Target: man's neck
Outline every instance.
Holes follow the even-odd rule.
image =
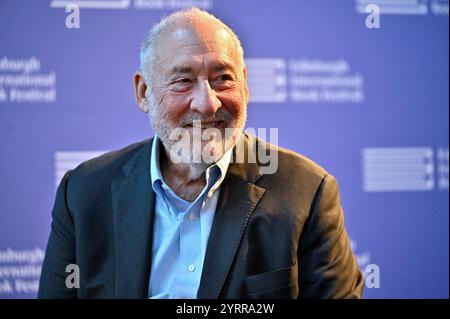
[[[206,180],[205,173],[206,169],[205,165],[199,164],[175,163],[171,160],[170,156],[162,145],[161,148],[161,152],[160,165],[161,173],[165,182],[178,196],[188,201],[194,201],[202,191],[206,184]]]

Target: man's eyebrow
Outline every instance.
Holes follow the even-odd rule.
[[[212,67],[211,66],[212,71],[217,72],[224,71],[228,70],[233,72],[234,74],[235,72],[235,68],[233,64],[229,62],[225,61],[221,61],[223,62],[218,62],[214,63]]]
[[[185,65],[177,65],[179,66],[174,66],[169,72],[169,77],[170,77],[181,74],[189,74],[193,73],[193,68],[189,66]]]
[[[185,74],[190,74],[194,73],[194,68],[188,65],[176,65],[169,71],[168,76],[170,78],[180,75]],[[214,72],[229,71],[235,73],[235,68],[233,64],[229,62],[225,61],[222,61],[218,62],[214,62],[210,69]]]

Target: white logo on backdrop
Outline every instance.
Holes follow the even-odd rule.
[[[76,6],[81,9],[125,9],[129,8],[131,0],[75,0],[71,1],[63,0],[54,0],[50,2],[50,8],[65,8],[68,6]]]
[[[428,147],[391,147],[387,148],[364,148],[361,153],[362,175],[362,187],[364,191],[369,192],[421,191],[430,191],[434,189],[436,185],[436,180],[439,180],[440,189],[448,189],[448,149],[438,149],[437,156],[438,176],[436,173],[433,148]]]
[[[247,58],[246,62],[248,77],[248,81],[250,92],[250,101],[260,103],[282,103],[287,101],[289,95],[291,102],[298,103],[362,103],[364,100],[364,78],[360,72],[352,72],[349,62],[343,59],[329,60],[301,58],[290,60],[288,64],[284,59],[276,58],[267,59],[265,58]]]
[[[40,59],[34,56],[27,58],[13,58],[4,56],[0,58],[0,103],[53,103],[56,99],[56,76],[55,71],[41,72],[42,63]]]
[[[286,64],[283,59],[273,59],[249,58],[244,61],[246,62],[248,83],[250,92],[250,102],[274,103],[279,102],[277,103],[285,102],[287,98],[287,77]]]
[[[343,59],[331,60],[300,58],[302,59],[291,60],[289,64],[290,88],[290,97],[293,102],[316,103],[362,103],[364,100],[364,78],[360,72],[352,72],[351,67],[349,62]]]
[[[203,9],[212,9],[213,5],[213,0],[134,0],[133,5],[134,9],[140,10],[145,9],[160,9],[158,10],[165,9],[181,9],[193,7],[197,7]]]
[[[436,152],[437,160],[438,184],[440,190],[449,190],[449,150],[448,146],[446,147],[439,147]]]
[[[54,153],[54,175],[55,179],[54,181],[57,188],[62,178],[66,172],[77,167],[81,163],[93,158],[97,157],[107,152],[105,151],[59,151]]]
[[[428,13],[428,0],[421,1],[421,0],[364,0],[356,0],[356,8],[357,12],[366,14],[366,6],[374,4],[380,7],[380,14],[392,14],[415,15],[424,15]]]
[[[9,248],[0,251],[0,295],[36,293],[38,290],[41,267],[45,254],[43,249],[37,247],[37,248],[29,250],[16,250]]]
[[[430,14],[437,15],[449,15],[449,0],[380,0],[356,0],[355,6],[358,13],[367,14],[367,7],[373,5],[380,7],[380,14],[399,15],[426,15]]]
[[[125,10],[131,8],[138,10],[145,10],[182,9],[192,7],[196,7],[204,9],[211,9],[213,5],[213,0],[133,0],[135,1],[129,0],[53,0],[49,3],[51,8],[66,8],[67,6],[74,5],[81,9],[92,9],[115,10]]]
[[[362,152],[363,189],[367,192],[386,191],[419,191],[432,190],[435,184],[434,173],[433,152],[432,148],[401,147],[397,148],[365,148]]]
[[[435,15],[449,15],[449,0],[432,0],[430,4],[430,8],[431,12]]]

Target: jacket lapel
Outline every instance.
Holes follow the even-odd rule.
[[[152,244],[154,217],[154,206],[155,196],[151,188],[150,164],[151,140],[142,147],[123,167],[123,176],[116,177],[111,184],[116,254],[115,285],[115,298],[147,298],[152,256]],[[219,298],[221,292],[229,272],[248,222],[256,206],[266,190],[256,185],[256,181],[261,177],[258,163],[249,163],[247,155],[243,163],[231,163],[221,187],[221,191],[208,243],[198,295],[198,298]],[[246,136],[241,140],[244,144],[245,154],[250,154],[248,149],[249,143]]]
[[[150,273],[151,261],[154,209],[154,194],[151,188],[150,165],[150,154],[152,140],[142,146],[140,150],[122,168],[124,175],[112,180],[112,199],[114,218],[114,228],[116,253],[115,278],[115,298],[147,298]]]
[[[227,175],[221,186],[221,191],[208,243],[199,290],[197,296],[200,299],[206,299],[219,298],[224,284],[226,280],[248,222],[255,208],[265,191],[265,189],[254,184],[261,176],[260,170],[257,163],[248,163],[247,158],[243,163],[231,163],[228,169]],[[248,154],[248,141],[246,137],[240,140],[245,143],[245,154]]]

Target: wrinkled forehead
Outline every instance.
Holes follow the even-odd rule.
[[[222,27],[212,24],[203,23],[192,25],[175,27],[164,31],[160,36],[155,52],[157,60],[161,63],[168,62],[172,62],[181,56],[192,56],[213,53],[218,54],[232,63],[238,63],[238,53],[235,40],[229,32]]]

